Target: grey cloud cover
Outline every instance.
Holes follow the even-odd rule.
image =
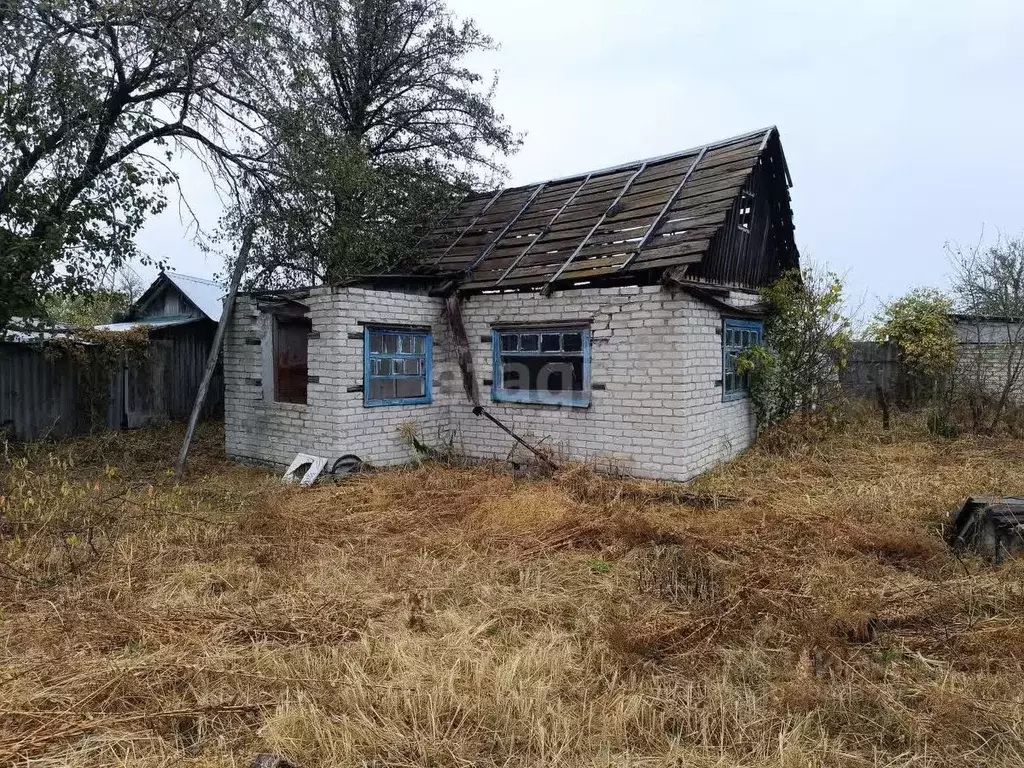
[[[984,225],[989,236],[1024,232],[1024,155],[1018,149],[1024,121],[1024,2],[765,2],[713,2],[542,0],[449,0],[457,14],[470,15],[502,45],[500,51],[479,58],[474,65],[500,74],[497,105],[514,128],[527,134],[522,151],[507,160],[512,182],[525,183],[664,153],[771,124],[779,125],[795,184],[793,192],[798,241],[803,254],[846,274],[852,295],[865,298],[867,307],[916,285],[944,285],[948,268],[942,245],[948,240],[975,242]],[[184,272],[203,275],[222,267],[192,247],[173,205],[140,236],[140,247]],[[196,167],[183,162],[183,187],[211,224],[217,213],[216,199]]]

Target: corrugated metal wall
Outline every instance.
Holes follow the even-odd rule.
[[[858,397],[875,398],[879,386],[887,393],[897,391],[903,376],[896,346],[892,344],[867,341],[868,342],[852,342],[847,357],[847,366],[839,372],[840,385],[847,395]]]
[[[185,420],[190,413],[209,351],[212,334],[209,329],[188,327],[180,332],[154,332],[150,352],[145,361],[110,371],[105,381],[90,383],[80,368],[65,356],[46,353],[41,344],[0,343],[0,430],[15,439],[25,441],[49,437],[61,438],[98,429],[134,428],[171,419]],[[221,417],[223,413],[223,378],[218,365],[203,414],[205,418]]]

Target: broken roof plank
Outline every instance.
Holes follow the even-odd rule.
[[[522,259],[526,257],[537,242],[547,234],[551,227],[571,204],[575,201],[580,193],[590,180],[592,176],[588,175],[556,212],[548,222],[512,262],[497,280],[495,284],[499,284],[508,277],[509,273],[513,271]]]
[[[590,238],[598,229],[609,215],[615,211],[616,207],[638,177],[647,167],[647,163],[642,163],[638,169],[630,176],[625,185],[605,212],[593,226],[591,230],[564,263],[544,285],[544,290],[548,290],[586,246]]]
[[[505,190],[499,190],[488,202],[476,217],[470,223],[452,242],[442,254],[438,258],[434,263],[436,265],[457,245],[459,241],[494,204],[502,195]]]
[[[696,157],[661,210],[651,223],[643,237],[636,246],[628,260],[622,265],[622,269],[627,268],[636,258],[649,242],[666,217],[685,186],[708,151],[708,146],[704,146]]]
[[[472,272],[482,261],[488,257],[498,244],[537,198],[546,186],[546,182],[538,185],[529,198],[516,215],[510,220],[493,240],[474,262],[469,266],[468,271]]]
[[[651,280],[651,264],[684,259],[698,275],[702,262],[693,260],[694,248],[721,253],[715,237],[725,225],[736,200],[760,162],[777,189],[769,238],[758,252],[796,253],[792,235],[792,215],[784,172],[785,160],[776,130],[771,127],[689,150],[550,181],[538,192],[538,185],[509,188],[497,202],[489,195],[474,195],[425,241],[419,268],[426,272],[464,273],[459,290],[503,289],[506,285],[550,289],[555,281],[572,281],[581,273],[609,275],[617,281],[637,272],[638,280]],[[759,283],[761,271],[755,270],[743,281]],[[717,256],[713,270],[732,269]]]

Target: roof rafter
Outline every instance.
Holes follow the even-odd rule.
[[[693,172],[704,157],[710,147],[706,144],[700,151],[667,201],[651,223],[640,242],[636,246],[626,261],[620,266],[620,270],[628,268],[649,242],[682,192]]]
[[[577,197],[588,182],[592,179],[593,174],[588,174],[568,199],[516,258],[498,279],[494,284],[498,286],[519,264],[528,254],[541,238],[542,238],[549,232],[551,227],[561,215]]]
[[[433,262],[433,266],[439,264],[458,243],[476,224],[507,190],[501,189],[492,197],[484,207],[459,234],[438,258]]]
[[[648,162],[643,162],[639,167],[629,178],[612,203],[593,226],[585,237],[552,277],[543,285],[542,292],[546,293],[550,292],[552,286],[580,253],[597,230],[602,226],[605,221],[617,208],[622,199],[628,192],[638,177],[648,166]]]
[[[466,271],[467,275],[471,274],[480,263],[490,255],[497,245],[520,219],[547,185],[547,182],[543,182],[536,187],[524,205],[503,228],[487,247],[471,264]]]

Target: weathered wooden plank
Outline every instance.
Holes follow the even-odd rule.
[[[495,246],[507,233],[516,222],[536,199],[539,194],[543,191],[546,183],[540,183],[532,193],[523,205],[523,206],[496,236],[492,242],[470,266],[468,271],[471,271],[492,252]]]
[[[704,147],[698,155],[689,169],[679,182],[677,187],[665,202],[664,206],[651,223],[643,237],[622,267],[628,267],[637,257],[651,240],[662,221],[666,218],[675,201],[682,195],[686,185],[706,155],[708,147]],[[664,244],[659,242],[659,246]]]
[[[633,265],[647,268],[661,265],[665,262],[684,256],[704,254],[710,245],[710,239],[690,241],[663,248],[650,248],[645,250],[634,260]]]
[[[702,191],[713,191],[725,185],[741,185],[749,176],[749,171],[738,171],[718,176],[706,176],[702,178],[695,173],[685,185],[686,195],[692,197]],[[633,211],[653,205],[663,205],[677,190],[682,177],[680,177],[672,188],[667,190],[663,189],[647,195],[632,194],[622,202],[617,217],[621,217]]]
[[[691,242],[697,240],[710,240],[717,232],[721,225],[713,226],[696,227],[670,234],[661,234],[653,236],[645,246],[650,249],[661,248],[672,246],[686,242]]]
[[[453,241],[448,247],[433,263],[436,267],[458,242],[463,235],[467,234],[469,229],[474,225],[471,222]],[[490,207],[496,203],[503,193],[503,190],[499,190],[488,202],[481,211],[477,218],[486,212]]]
[[[499,283],[506,278],[529,253],[539,240],[543,238],[545,233],[551,226],[555,224],[561,214],[571,206],[574,201],[587,185],[592,178],[588,175],[582,181],[572,194],[554,214],[544,229],[537,233],[519,254],[512,259],[506,266],[504,262],[502,258],[502,265],[506,267],[496,282]]]
[[[720,228],[727,218],[727,210],[717,210],[712,213],[682,218],[668,218],[660,224],[654,236],[672,234],[701,227],[709,227]]]
[[[737,197],[743,185],[725,185],[719,190],[703,191],[691,197],[684,192],[672,207],[670,213],[675,214],[697,207],[711,206],[715,204],[722,205],[727,208],[731,206],[731,202]]]

